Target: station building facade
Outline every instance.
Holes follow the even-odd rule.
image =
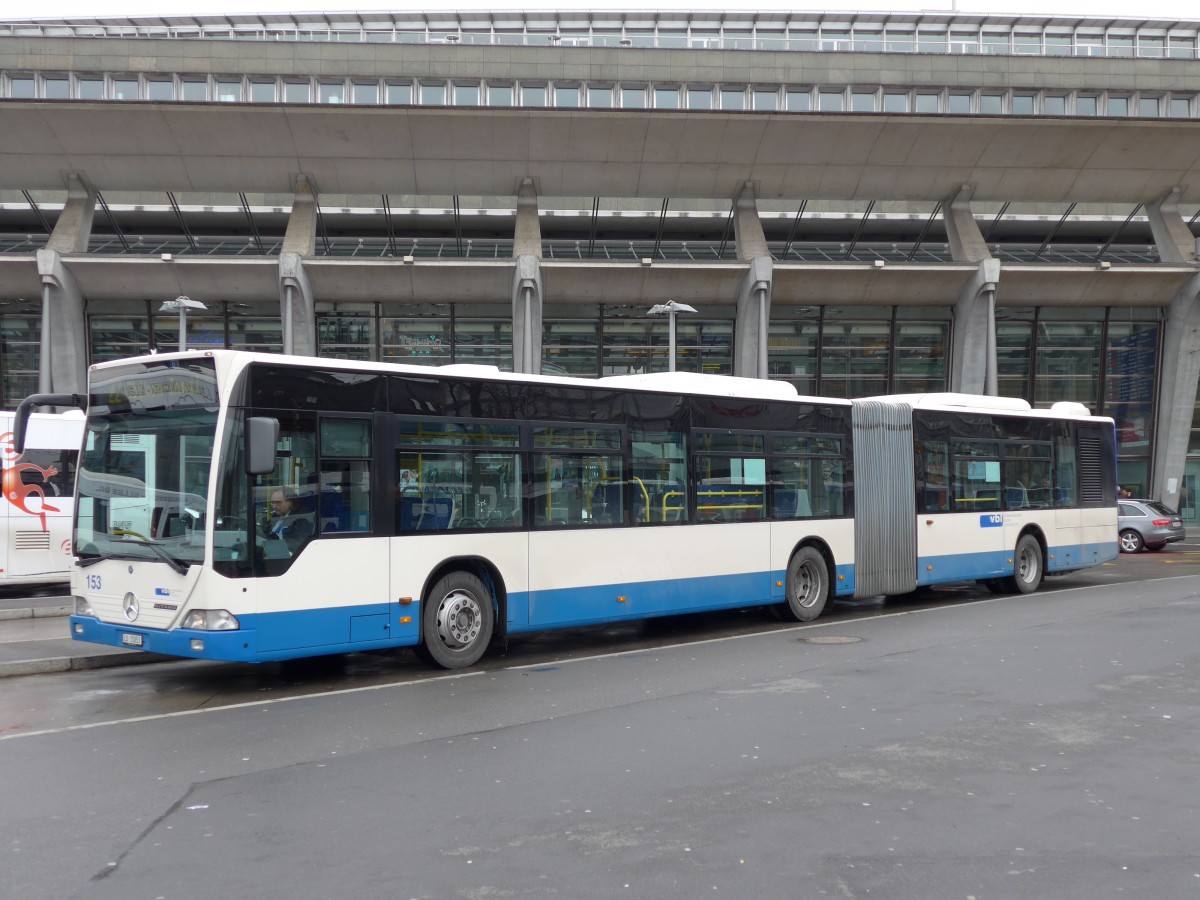
[[[188,344],[434,365],[460,361],[588,377],[667,369],[668,323],[647,310],[674,299],[697,310],[676,317],[678,368],[786,380],[803,393],[842,397],[952,390],[1020,396],[1039,406],[1071,399],[1118,420],[1121,482],[1196,516],[1200,474],[1200,274],[1195,233],[1200,212],[1200,21],[905,15],[567,12],[263,16],[0,22],[0,388],[6,408],[33,392],[81,390],[89,363],[178,347],[178,315],[162,305],[183,295],[206,305],[188,316]]]

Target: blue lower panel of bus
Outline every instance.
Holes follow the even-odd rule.
[[[105,623],[90,617],[74,616],[70,618],[72,636],[77,640],[180,657],[255,662],[286,659],[316,653],[353,652],[417,644],[418,636],[416,623],[396,627],[394,608],[385,603],[256,615],[239,616],[241,627],[238,631],[211,631],[176,629],[168,631]],[[193,649],[192,640],[203,640],[203,649]]]
[[[400,623],[393,604],[368,604],[263,614],[242,614],[238,631],[162,630],[102,622],[92,617],[71,616],[71,634],[76,640],[179,657],[233,661],[260,662],[312,655],[362,651],[414,645],[419,641],[418,622]],[[514,633],[766,604],[784,600],[782,571],[510,594],[508,632]],[[853,594],[853,566],[838,566],[836,594],[841,596]],[[203,649],[193,649],[193,640],[203,641]]]
[[[668,615],[761,605],[783,601],[785,573],[780,571],[580,587],[511,594],[509,600],[509,633],[518,633],[547,628],[579,626]],[[853,594],[853,566],[838,566],[836,595]],[[522,616],[520,610],[527,610],[527,616]]]
[[[995,551],[924,557],[918,557],[917,584],[923,586],[978,579],[1009,576],[1013,574],[1013,549]],[[1118,553],[1116,541],[1096,544],[1059,546],[1050,548],[1049,557],[1045,562],[1046,572],[1066,572],[1115,559]]]

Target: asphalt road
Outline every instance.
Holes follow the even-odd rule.
[[[406,653],[354,656],[338,664],[253,667],[187,662],[5,680],[0,702],[0,896],[16,898],[385,897],[999,897],[1200,896],[1197,770],[1200,759],[1200,554],[1169,549],[1052,581],[1035,596],[993,598],[965,589],[893,603],[839,604],[835,615],[812,626],[780,626],[756,611],[524,638],[468,674],[447,675],[423,669]]]

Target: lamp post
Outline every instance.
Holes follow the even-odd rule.
[[[673,300],[663,304],[657,304],[648,311],[647,315],[659,315],[666,314],[669,318],[669,371],[674,372],[676,368],[676,327],[675,318],[677,313],[696,313],[697,311],[694,307]]]
[[[186,319],[188,310],[207,310],[206,305],[200,301],[193,300],[185,296],[181,296],[173,300],[164,301],[159,312],[178,312],[179,318],[179,351],[186,350]]]

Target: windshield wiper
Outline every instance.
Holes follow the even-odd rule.
[[[132,543],[149,548],[162,559],[168,563],[178,574],[185,575],[190,567],[168,553],[158,543],[142,538],[137,538],[126,535],[119,539],[118,543]]]

